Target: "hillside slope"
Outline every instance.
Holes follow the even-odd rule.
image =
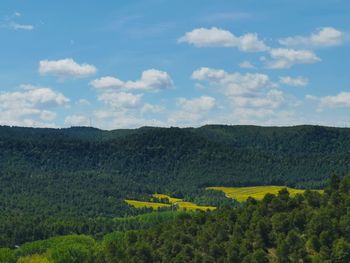
[[[131,215],[142,212],[131,209],[123,199],[141,199],[152,193],[166,193],[176,197],[191,199],[195,196],[202,200],[208,200],[204,188],[210,186],[286,185],[299,188],[318,188],[323,186],[330,174],[345,175],[350,169],[350,129],[333,128],[316,126],[276,127],[234,126],[211,125],[198,128],[159,128],[147,127],[131,130],[102,131],[98,129],[78,127],[67,129],[43,129],[8,127],[0,127],[0,245],[18,244],[24,241],[46,238],[55,234],[82,233],[98,234],[108,232],[107,221],[116,216]]]
[[[325,177],[334,172],[341,175],[350,169],[350,129],[331,128],[315,126],[302,126],[282,128],[247,126],[218,126],[212,125],[195,129],[163,128],[154,128],[146,127],[134,130],[102,131],[94,128],[48,129],[16,128],[0,127],[0,166],[2,172],[25,171],[26,176],[40,173],[51,174],[85,171],[111,172],[134,178],[138,181],[157,185],[182,184],[187,185],[189,181],[197,186],[263,184],[286,184],[298,187],[318,187],[324,184]]]

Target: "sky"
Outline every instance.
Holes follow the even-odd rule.
[[[180,127],[196,127],[208,124],[283,126],[310,124],[345,127],[350,125],[350,2],[346,0],[235,0],[186,0],[123,0],[87,1],[1,0],[0,8],[0,125],[60,128],[74,126],[92,126],[104,129],[135,128],[143,126]]]

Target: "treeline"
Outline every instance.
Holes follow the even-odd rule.
[[[242,207],[232,208],[222,208],[211,212],[183,213],[172,220],[145,229],[114,232],[105,236],[101,242],[87,236],[75,236],[57,237],[44,241],[39,241],[26,244],[15,250],[5,249],[0,250],[0,257],[7,262],[28,262],[35,259],[39,262],[94,262],[98,263],[119,262],[223,262],[265,263],[270,262],[282,263],[301,262],[325,262],[346,263],[350,262],[350,213],[348,208],[350,200],[350,175],[342,180],[334,176],[330,181],[323,194],[312,191],[307,191],[302,195],[291,197],[286,189],[280,191],[278,196],[267,194],[261,202],[250,198]]]

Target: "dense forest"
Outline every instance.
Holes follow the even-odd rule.
[[[231,126],[211,125],[198,128],[157,128],[147,127],[131,130],[105,131],[93,128],[78,127],[66,129],[42,129],[0,126],[0,247],[11,247],[30,241],[48,238],[52,236],[70,234],[88,234],[99,237],[118,228],[114,221],[114,217],[131,216],[150,211],[133,209],[124,202],[125,198],[141,200],[156,192],[165,193],[191,201],[200,200],[202,204],[223,203],[224,194],[203,189],[208,186],[286,185],[301,188],[323,188],[330,174],[345,175],[350,169],[350,129],[333,128],[316,126],[277,127]]]
[[[316,263],[320,262],[339,263],[350,263],[350,213],[349,209],[350,195],[350,176],[346,177],[341,181],[338,177],[333,176],[323,194],[313,191],[307,191],[292,198],[286,189],[281,190],[278,195],[267,194],[261,202],[250,198],[242,207],[230,208],[221,208],[211,212],[177,213],[172,220],[166,220],[159,224],[135,230],[121,230],[109,234],[99,241],[84,235],[74,235],[57,237],[25,244],[16,250],[0,249],[0,262],[49,262],[62,262],[66,263],[85,262],[107,263],[112,262],[138,263],[167,262],[223,262],[265,263],[270,262],[282,263],[301,262]]]

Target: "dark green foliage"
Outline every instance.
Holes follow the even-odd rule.
[[[96,238],[117,228],[112,218],[147,212],[130,208],[123,200],[127,198],[147,199],[154,192],[169,194],[205,205],[231,206],[235,204],[224,197],[222,193],[203,190],[207,186],[284,185],[306,188],[318,188],[324,186],[329,174],[343,175],[350,169],[350,130],[315,126],[302,126],[285,128],[245,126],[205,126],[197,129],[161,128],[145,127],[133,130],[102,131],[94,128],[42,129],[7,127],[0,127],[0,246],[15,246],[24,242],[47,238],[54,235],[73,234],[93,234]],[[311,193],[305,198],[311,207],[321,207],[322,201],[317,194]],[[275,200],[269,206],[273,209],[280,211],[286,210],[285,201]],[[327,191],[331,192],[338,189],[335,179]],[[339,196],[333,195],[330,202],[336,205],[340,202]],[[350,183],[340,187],[350,189]],[[202,257],[194,253],[193,257]]]

